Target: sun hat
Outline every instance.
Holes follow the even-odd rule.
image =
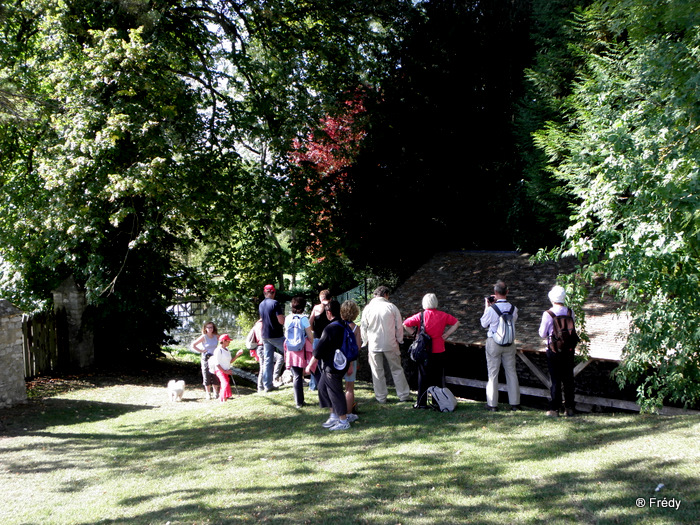
[[[549,299],[553,304],[558,303],[564,303],[566,298],[566,292],[564,288],[558,285],[552,288],[548,294]]]

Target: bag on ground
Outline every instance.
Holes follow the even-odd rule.
[[[294,315],[287,330],[287,336],[286,343],[288,351],[296,352],[304,349],[306,333],[301,323],[301,317],[298,315]]]
[[[421,365],[427,366],[428,356],[432,351],[432,338],[425,332],[424,319],[424,312],[421,312],[421,324],[419,329],[416,334],[414,341],[410,346],[408,351],[410,359]]]
[[[496,311],[499,316],[499,321],[497,329],[493,336],[494,342],[501,346],[509,346],[513,344],[515,337],[515,331],[513,321],[514,306],[512,306],[508,312],[503,312],[494,304],[490,306]]]
[[[457,401],[455,397],[449,389],[435,386],[430,386],[427,391],[431,400],[430,404],[432,408],[441,412],[453,412],[457,405]]]
[[[358,359],[359,355],[359,350],[355,336],[347,321],[341,321],[344,328],[344,335],[343,342],[340,349],[336,350],[336,353],[340,352],[345,358],[345,363],[341,364],[341,360],[339,357],[336,365],[336,359],[334,356],[334,365],[336,369],[341,370],[347,366],[347,364]]]
[[[550,310],[546,311],[552,318],[553,326],[549,346],[552,351],[556,353],[564,351],[574,351],[580,339],[577,333],[571,309],[567,308],[567,314],[557,316]]]

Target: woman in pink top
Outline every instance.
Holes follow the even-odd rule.
[[[291,301],[291,313],[285,319],[284,326],[285,340],[284,344],[285,352],[286,368],[292,371],[294,397],[297,408],[301,408],[305,405],[303,387],[304,389],[304,371],[312,356],[314,335],[307,316],[304,313],[306,305],[306,299],[301,296],[294,296]],[[290,328],[296,316],[299,320],[300,325],[304,332],[304,343],[302,347],[295,351],[289,350],[286,337],[290,337]]]
[[[427,408],[427,389],[431,386],[437,386],[444,387],[445,353],[445,341],[459,326],[459,321],[453,316],[437,309],[438,303],[436,295],[428,292],[423,298],[422,302],[425,331],[432,339],[432,353],[429,355],[427,365],[418,364],[418,398],[414,408]],[[421,314],[417,313],[404,321],[403,325],[408,332],[415,335],[420,328],[421,322]],[[416,330],[407,330],[414,327]]]

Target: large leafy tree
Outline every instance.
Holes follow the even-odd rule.
[[[346,206],[352,195],[353,187],[350,169],[366,135],[366,114],[363,90],[357,90],[334,115],[329,114],[321,119],[319,129],[310,131],[306,137],[295,139],[289,156],[295,168],[290,171],[289,196],[304,209],[298,216],[301,222],[299,226],[300,234],[296,236],[291,248],[305,264],[306,281],[312,286],[328,288],[332,290],[346,290],[354,286],[355,272],[345,253],[348,246],[347,232],[342,227],[343,217],[352,213]]]
[[[104,353],[116,349],[145,353],[157,352],[165,331],[173,321],[164,313],[180,272],[170,255],[179,246],[186,245],[196,221],[187,205],[199,195],[212,192],[202,178],[212,164],[198,113],[200,97],[180,71],[193,72],[202,66],[189,42],[202,49],[209,35],[202,24],[184,23],[156,3],[80,2],[22,2],[7,8],[4,34],[3,68],[7,78],[13,78],[19,117],[4,120],[0,132],[5,145],[2,156],[2,202],[0,215],[4,265],[3,288],[27,309],[47,298],[49,290],[69,274],[85,286],[93,311],[94,330]]]
[[[288,152],[295,137],[303,135],[340,100],[336,95],[377,80],[389,63],[381,58],[400,30],[403,9],[411,9],[411,2],[282,1],[277,3],[246,1],[79,0],[70,3],[37,0],[6,5],[2,13],[0,90],[1,196],[2,289],[25,309],[41,308],[53,287],[70,274],[87,289],[101,350],[129,349],[139,353],[156,353],[172,320],[164,313],[175,289],[214,290],[240,308],[262,283],[272,279],[284,288],[294,230],[317,228],[313,220],[304,221],[297,200],[314,197],[289,192]]]
[[[591,4],[591,0],[533,0],[530,26],[531,40],[535,51],[530,66],[525,69],[525,91],[518,105],[516,125],[516,143],[522,170],[522,179],[513,203],[513,228],[517,235],[519,248],[534,251],[543,247],[551,247],[559,245],[569,224],[571,209],[576,203],[560,180],[552,176],[545,153],[534,144],[533,133],[544,126],[546,122],[555,123],[561,130],[566,130],[568,125],[566,110],[572,98],[572,85],[583,63],[583,58],[576,48],[581,36],[577,29],[576,14],[581,7]]]
[[[411,2],[382,1],[334,2],[279,1],[273,6],[266,2],[222,2],[216,11],[207,14],[217,27],[222,44],[216,51],[219,73],[227,85],[217,92],[220,102],[211,118],[219,122],[220,140],[229,153],[235,152],[246,167],[231,207],[237,212],[223,214],[221,228],[204,249],[207,268],[216,293],[238,307],[250,307],[251,293],[257,295],[266,281],[273,281],[282,291],[294,286],[325,287],[333,277],[319,261],[343,262],[342,246],[337,245],[338,232],[319,219],[325,201],[335,202],[338,188],[320,181],[318,169],[301,170],[290,155],[311,134],[324,134],[327,120],[343,113],[350,93],[355,93],[360,86],[376,86],[395,65],[388,53],[402,36],[405,15],[413,9]],[[306,282],[297,281],[297,275],[306,275]]]
[[[580,51],[586,66],[580,70],[564,125],[553,121],[536,136],[550,160],[553,172],[579,202],[566,235],[565,250],[585,258],[590,275],[600,273],[621,283],[620,293],[632,315],[631,332],[618,376],[621,381],[640,381],[638,396],[647,407],[657,406],[665,399],[695,406],[700,400],[700,299],[700,190],[698,167],[700,163],[700,102],[697,96],[700,46],[700,15],[693,1],[673,0],[651,4],[634,0],[596,2],[582,13]]]

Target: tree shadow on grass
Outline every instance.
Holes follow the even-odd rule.
[[[227,503],[212,506],[208,501],[209,491],[198,490],[177,491],[154,483],[152,491],[120,502],[123,507],[145,504],[150,507],[162,498],[175,495],[180,503],[140,514],[134,523],[156,523],[165,520],[175,523],[233,523],[253,521],[271,523],[315,523],[339,525],[349,523],[471,523],[498,524],[518,522],[546,523],[696,523],[697,515],[691,500],[684,499],[685,506],[678,510],[663,508],[647,508],[654,493],[647,488],[654,482],[652,473],[637,473],[633,463],[618,462],[595,473],[581,472],[557,473],[533,480],[525,479],[504,481],[498,474],[490,472],[464,472],[459,469],[450,469],[447,485],[443,480],[446,468],[432,455],[413,458],[414,471],[387,469],[385,464],[376,468],[369,463],[357,472],[338,471],[322,484],[308,480],[306,468],[302,467],[292,474],[298,477],[293,483],[285,482],[273,487],[263,482],[242,487],[237,485],[235,476],[219,488]],[[697,481],[681,474],[666,479],[670,487],[682,487]],[[636,499],[645,497],[646,508],[637,508]],[[260,472],[261,479],[277,475],[273,472]],[[98,523],[116,523],[120,519],[106,519]],[[315,462],[312,471],[323,467],[322,462]],[[403,458],[395,456],[396,465],[404,464]],[[607,490],[610,483],[616,484],[614,490]],[[679,492],[671,488],[668,497]],[[347,454],[355,456],[351,447]]]
[[[63,451],[42,464],[14,466],[35,474],[39,469],[80,468],[85,456],[93,455],[95,466],[116,477],[139,477],[146,481],[139,492],[122,499],[109,517],[95,523],[122,523],[127,510],[137,506],[147,508],[128,522],[134,523],[231,523],[254,521],[273,523],[307,522],[340,525],[346,523],[563,523],[697,523],[698,475],[689,474],[683,453],[697,457],[698,451],[641,452],[633,457],[615,458],[599,451],[641,438],[663,442],[666,433],[693,433],[699,419],[682,417],[589,415],[571,419],[549,420],[541,412],[485,413],[480,403],[461,403],[457,411],[449,414],[413,410],[406,404],[380,405],[372,402],[371,386],[358,384],[355,391],[361,408],[360,419],[350,431],[334,433],[319,427],[327,412],[314,408],[294,410],[290,390],[263,396],[247,396],[226,405],[205,405],[197,420],[174,417],[165,412],[155,413],[148,425],[127,421],[104,432],[41,432],[52,425],[45,423],[32,430],[38,436],[53,439]],[[212,490],[198,489],[181,490],[173,486],[177,480],[200,474],[203,469],[219,477],[220,498],[212,500]],[[84,406],[73,401],[55,405],[59,425],[67,425]],[[92,403],[103,410],[104,419],[151,407]],[[647,507],[654,494],[683,500],[680,510]],[[67,484],[56,489],[69,494],[84,489],[83,485]],[[636,498],[646,498],[646,508],[637,508]],[[661,494],[653,492],[660,481],[667,486]]]
[[[0,436],[7,437],[16,437],[22,435],[30,435],[51,427],[79,424],[116,418],[132,412],[147,410],[151,410],[158,407],[143,405],[136,405],[123,403],[64,399],[60,398],[49,398],[40,400],[36,400],[1,411],[4,430],[0,431]]]
[[[552,440],[520,437],[524,419],[542,419],[531,423],[551,424],[539,414],[526,413],[487,421],[480,407],[449,415],[406,410],[407,420],[400,425],[389,415],[382,418],[384,407],[369,407],[362,425],[355,425],[356,431],[338,436],[319,429],[319,415],[277,418],[272,426],[267,420],[217,423],[210,430],[217,436],[236,436],[237,450],[248,450],[246,466],[258,465],[261,478],[279,478],[280,484],[272,488],[265,481],[243,490],[236,489],[238,504],[212,510],[212,522],[226,523],[244,517],[274,523],[311,520],[316,523],[415,522],[452,523],[471,521],[482,523],[510,523],[527,514],[532,522],[637,523],[652,515],[662,523],[696,523],[698,477],[673,471],[676,460],[660,458],[621,459],[598,465],[596,452],[600,447],[642,437],[663,439],[664,433],[689,427],[686,419],[635,418],[632,426],[628,417],[601,425],[596,419],[559,422],[572,425],[565,437]],[[666,497],[682,498],[687,505],[675,512],[667,508],[637,508],[636,498],[652,498],[661,475],[667,487]],[[262,438],[273,441],[291,439],[311,446],[278,448],[263,462],[254,454]],[[308,480],[320,468],[328,474],[330,459],[340,454],[352,458],[350,466],[331,473],[331,481],[321,484]],[[485,425],[496,426],[495,434],[467,444],[458,442],[466,429],[475,431]],[[557,464],[569,454],[589,454],[590,466]],[[533,462],[552,463],[551,471],[528,476],[527,465]],[[499,440],[510,442],[503,452],[494,454]],[[290,461],[293,467],[280,474],[275,465],[288,465]],[[512,469],[523,469],[523,474],[513,478]],[[183,513],[182,522],[197,518]],[[270,455],[268,446],[259,449]]]
[[[104,366],[74,374],[52,375],[45,375],[29,379],[26,383],[29,399],[42,399],[62,394],[71,391],[120,385],[128,385],[150,387],[165,387],[170,379],[184,380],[189,385],[202,387],[201,364],[169,357],[164,357],[156,359],[148,360],[137,364],[116,362],[108,367]],[[241,377],[236,377],[236,382],[248,386],[255,386],[246,379]]]

